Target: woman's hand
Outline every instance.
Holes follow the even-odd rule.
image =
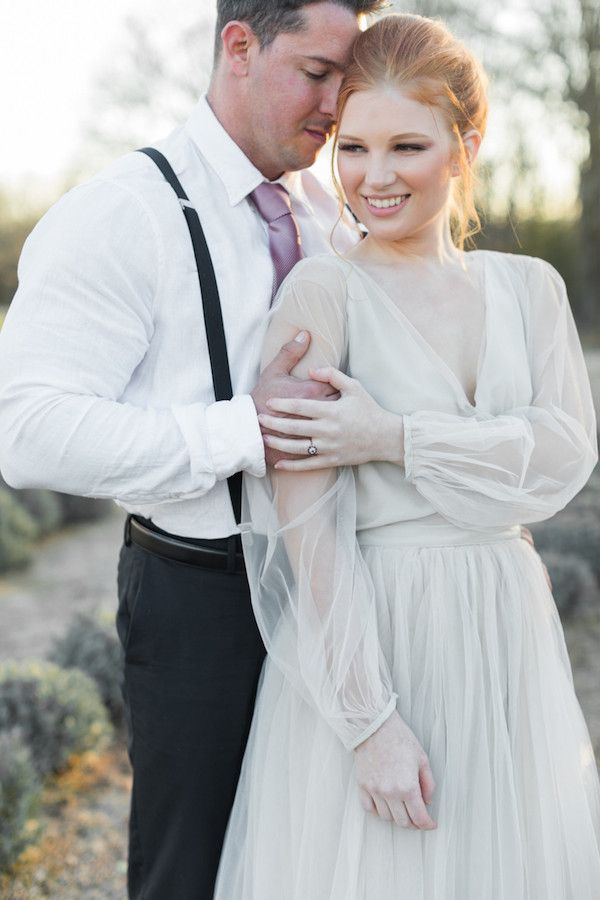
[[[277,415],[258,415],[266,447],[302,458],[299,459],[281,459],[275,468],[296,471],[351,465],[377,460],[386,460],[402,465],[404,444],[402,417],[384,410],[357,381],[331,366],[323,369],[311,369],[309,374],[313,380],[326,383],[340,393],[340,399],[327,403],[317,400],[274,398],[265,404]],[[308,447],[311,440],[317,448],[317,455],[308,456]],[[278,432],[278,435],[264,434],[265,430]],[[285,414],[303,418],[285,418]]]
[[[365,810],[376,814],[403,827],[430,830],[437,828],[437,824],[428,813],[425,804],[431,802],[435,784],[427,756],[414,734],[398,713],[394,711],[375,733],[355,748],[355,769],[359,787],[361,803]]]

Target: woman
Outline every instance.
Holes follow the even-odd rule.
[[[388,16],[360,36],[340,93],[336,153],[342,191],[369,234],[347,257],[321,256],[302,261],[283,284],[265,342],[263,364],[301,327],[312,332],[311,348],[297,370],[304,376],[316,366],[337,366],[359,381],[383,407],[402,417],[403,439],[398,461],[299,472],[271,471],[267,479],[246,479],[244,546],[257,619],[269,650],[214,895],[219,900],[592,900],[600,895],[600,786],[588,732],[574,690],[561,624],[538,555],[520,536],[520,524],[549,518],[583,487],[597,460],[595,423],[588,379],[562,279],[539,259],[489,252],[462,252],[474,213],[471,171],[487,121],[484,79],[476,60],[438,23],[417,16]],[[310,433],[317,450],[326,454],[328,437],[289,417],[263,419],[265,426],[289,435]],[[311,417],[311,402],[276,402],[276,411]],[[305,439],[273,437],[273,447],[307,450]]]

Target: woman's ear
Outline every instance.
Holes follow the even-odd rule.
[[[462,135],[462,140],[467,160],[469,165],[472,165],[478,154],[482,139],[482,135],[477,130],[473,129]]]
[[[222,57],[233,74],[239,77],[244,77],[248,74],[249,54],[250,47],[257,41],[254,33],[247,23],[239,21],[231,21],[226,24],[221,33],[222,47]]]

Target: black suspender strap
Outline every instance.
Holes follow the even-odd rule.
[[[146,147],[138,151],[147,155],[157,166],[178,197],[188,226],[197,267],[203,306],[203,311],[216,401],[232,399],[233,395],[221,306],[214,269],[202,227],[198,216],[176,175],[165,156],[154,147]],[[241,521],[242,472],[237,472],[228,478],[228,485],[235,519],[238,525]]]

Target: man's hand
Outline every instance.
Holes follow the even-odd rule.
[[[284,454],[275,468],[291,471],[298,471],[364,463],[376,460],[384,460],[403,464],[404,439],[402,417],[382,409],[358,381],[331,367],[309,371],[314,384],[321,382],[329,386],[341,398],[335,403],[324,404],[318,400],[282,398],[279,394],[267,403],[270,413],[259,415],[260,426],[273,431],[264,435],[265,445]],[[311,440],[317,448],[317,455],[306,455]]]
[[[251,393],[258,414],[271,412],[266,403],[272,397],[291,398],[305,398],[311,401],[336,400],[339,396],[338,390],[329,384],[310,379],[303,380],[290,375],[291,371],[304,355],[310,344],[310,334],[304,331],[298,333],[295,339],[283,345],[278,354],[262,372],[259,381]],[[288,460],[298,458],[282,452],[265,442],[265,454],[267,465],[273,465],[283,458]],[[261,421],[261,430],[265,439],[265,432],[272,434],[281,434],[270,430]],[[303,459],[307,452],[303,449],[301,453]]]

